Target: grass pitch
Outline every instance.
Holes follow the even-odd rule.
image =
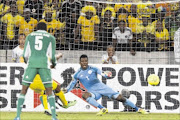
[[[62,113],[57,112],[58,116],[57,118],[60,120],[180,120],[180,114],[169,114],[151,113],[147,115],[143,115],[138,113],[133,113],[115,112],[109,113],[102,116],[96,116],[96,113],[78,113],[80,112],[74,113]],[[22,112],[21,116],[21,120],[51,120],[51,116],[48,116],[41,112]],[[13,120],[16,115],[16,113],[14,112],[0,112],[0,120]]]

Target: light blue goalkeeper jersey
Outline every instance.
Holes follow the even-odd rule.
[[[76,83],[78,79],[81,82],[88,91],[93,91],[93,90],[103,86],[106,85],[100,81],[97,77],[98,74],[103,76],[105,77],[107,77],[103,75],[101,70],[97,68],[92,66],[87,66],[89,67],[85,70],[81,69],[81,68],[74,74],[73,81],[70,81],[72,82],[68,85],[67,90],[67,92],[71,91]]]

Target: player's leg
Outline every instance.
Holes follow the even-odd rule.
[[[90,104],[100,109],[104,109],[104,107],[96,101],[97,99],[101,98],[101,95],[100,94],[96,94],[92,92],[91,93],[87,92],[85,92],[82,96],[82,98],[88,102]]]
[[[82,98],[92,105],[100,109],[105,108],[103,106],[96,101],[95,96],[93,93],[85,92],[82,96]]]
[[[59,98],[63,104],[63,108],[70,108],[68,107],[73,106],[78,102],[76,100],[72,101],[67,101],[66,99],[63,91],[61,91],[61,88],[59,84],[53,80],[53,85],[52,83],[53,87],[53,90],[55,90],[55,95],[59,97]]]
[[[35,93],[39,93],[40,95],[40,97],[39,98],[44,108],[44,113],[47,115],[51,115],[51,113],[48,108],[47,95],[45,93],[45,88],[42,82],[39,74],[37,74],[34,79],[32,84],[30,85],[30,89],[32,89]]]
[[[52,87],[53,85],[53,90],[55,90],[55,95],[59,97],[59,98],[63,104],[63,106],[67,106],[68,102],[65,97],[63,91],[61,91],[60,85],[53,80]]]
[[[48,95],[48,102],[49,102],[52,115],[52,118],[56,120],[57,119],[56,116],[56,110],[55,101],[55,97],[52,93],[52,81],[50,69],[39,69],[39,73],[42,81],[46,90],[46,94]]]
[[[18,96],[17,109],[16,118],[13,120],[17,120],[20,119],[20,116],[23,105],[25,100],[25,96],[27,92],[28,88],[28,86],[22,85],[22,89],[19,97]]]
[[[101,98],[102,97],[100,93],[99,95],[98,92],[95,92],[91,91],[91,93],[87,92],[84,93],[82,97],[83,97],[84,101],[85,100],[92,105],[100,109],[100,111],[96,114],[98,115],[102,115],[108,113],[108,110],[103,106],[96,101],[97,100]]]
[[[45,94],[43,94],[39,96],[39,98],[44,108],[44,114],[51,116],[52,115],[48,108],[48,106],[47,95]]]
[[[145,111],[145,110],[138,107],[132,102],[128,99],[127,99],[120,94],[119,95],[117,94],[116,94],[111,97],[118,101],[125,103],[124,104],[133,108],[138,112],[143,114],[147,114],[149,113]]]
[[[98,93],[104,96],[108,96],[110,98],[114,99],[123,103],[124,104],[133,108],[138,112],[138,111],[142,113],[143,114],[147,114],[147,112],[145,110],[141,109],[138,107],[128,99],[127,99],[124,97],[118,92],[116,92],[106,85],[104,84],[99,85],[102,86],[100,88],[102,89],[98,90]]]
[[[29,87],[33,80],[37,72],[37,70],[36,69],[28,68],[27,68],[25,72],[24,77],[22,83],[22,88],[19,98],[18,96],[17,110],[17,114],[15,119],[13,120],[17,120],[20,119],[20,116],[23,105],[25,100],[25,96]]]
[[[41,95],[40,94],[39,98],[45,110],[48,110],[48,108],[47,95],[45,94]]]

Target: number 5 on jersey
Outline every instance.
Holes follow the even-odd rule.
[[[35,49],[37,50],[41,50],[43,45],[42,38],[43,40],[43,36],[35,36]]]

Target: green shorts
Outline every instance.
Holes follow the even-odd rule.
[[[44,68],[26,68],[24,76],[22,82],[22,84],[26,86],[30,86],[30,85],[33,81],[37,73],[38,74],[39,74],[41,78],[43,85],[44,83],[45,88],[53,87],[52,86],[52,82],[51,73],[50,69]]]

